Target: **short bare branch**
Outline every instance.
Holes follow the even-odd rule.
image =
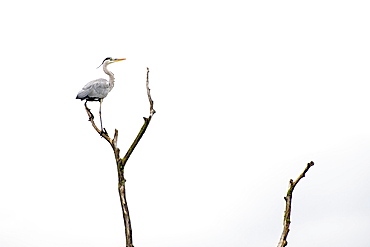
[[[151,97],[149,85],[149,68],[147,68],[147,76],[146,83],[147,93],[150,104],[150,117],[152,117],[156,112],[153,107],[154,103]]]
[[[112,141],[108,135],[109,134],[105,131],[101,131],[96,125],[94,121],[94,116],[91,112],[91,111],[87,106],[87,100],[84,105],[85,105],[85,109],[89,117],[89,121],[90,121],[93,127],[99,134],[100,135],[105,139],[112,145]]]
[[[290,185],[287,194],[284,198],[286,202],[286,208],[284,214],[284,218],[283,225],[284,225],[282,234],[280,240],[278,244],[278,247],[285,247],[287,244],[287,237],[290,230],[289,228],[291,221],[290,219],[291,211],[292,197],[293,191],[298,182],[304,177],[305,177],[306,172],[314,165],[314,162],[310,161],[312,162],[308,163],[305,169],[295,181],[291,180],[289,181]]]

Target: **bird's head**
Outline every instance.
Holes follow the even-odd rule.
[[[105,64],[103,65],[108,65],[112,63],[114,63],[120,61],[126,60],[126,58],[120,59],[109,57],[108,57],[104,59],[102,63],[98,68],[102,65]]]

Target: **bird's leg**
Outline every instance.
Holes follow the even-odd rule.
[[[100,103],[99,113],[101,125],[101,130],[100,134],[102,137],[103,129],[102,124],[101,109],[103,99],[99,99]]]

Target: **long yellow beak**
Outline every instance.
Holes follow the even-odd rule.
[[[122,58],[124,59],[115,59],[115,62],[120,61],[126,60],[126,58]]]

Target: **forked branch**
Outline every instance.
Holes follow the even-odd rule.
[[[147,68],[146,86],[148,99],[150,104],[150,114],[148,118],[142,118],[144,119],[144,123],[137,136],[128,150],[122,160],[122,169],[123,169],[127,161],[131,155],[133,151],[137,145],[144,134],[150,122],[152,117],[156,112],[153,107],[154,103],[151,97],[149,85],[149,68]]]
[[[287,237],[290,229],[289,228],[291,221],[290,219],[291,211],[292,197],[293,191],[298,182],[304,177],[307,172],[314,164],[314,162],[310,161],[312,162],[308,163],[305,169],[299,177],[294,181],[292,179],[289,181],[290,185],[287,194],[284,198],[286,202],[286,206],[284,216],[283,226],[284,225],[282,234],[280,240],[278,244],[278,247],[285,247],[287,244]]]
[[[100,135],[107,141],[108,141],[112,148],[113,149],[117,167],[118,177],[118,189],[120,197],[121,206],[123,214],[125,229],[126,243],[126,247],[133,247],[131,222],[126,198],[125,182],[126,182],[124,175],[124,168],[129,158],[137,145],[144,134],[150,122],[152,117],[156,112],[153,107],[154,103],[152,99],[150,94],[149,81],[149,68],[147,68],[147,74],[146,83],[147,95],[149,100],[150,106],[150,114],[148,118],[144,118],[144,123],[140,130],[135,139],[128,150],[123,158],[120,158],[120,150],[117,146],[118,136],[118,131],[116,128],[113,139],[110,138],[106,130],[104,128],[101,132],[94,122],[94,117],[90,110],[85,101],[85,109],[89,117],[89,120],[96,131]]]

